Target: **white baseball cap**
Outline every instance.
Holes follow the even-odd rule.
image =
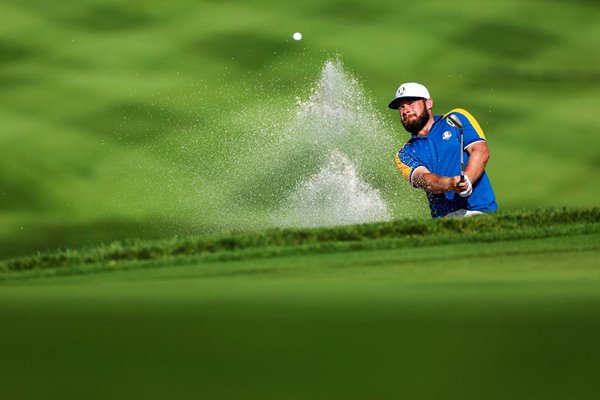
[[[413,82],[405,83],[400,85],[396,92],[395,98],[389,103],[388,107],[392,109],[398,109],[398,102],[402,99],[409,98],[413,98],[430,99],[430,94],[426,87],[421,84]]]

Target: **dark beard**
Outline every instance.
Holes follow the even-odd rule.
[[[418,117],[415,121],[406,124],[402,118],[401,121],[405,129],[412,134],[416,135],[424,128],[427,123],[429,119],[429,115],[426,109],[423,109],[422,113]]]

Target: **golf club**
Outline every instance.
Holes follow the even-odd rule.
[[[464,159],[463,128],[463,124],[455,114],[451,114],[447,117],[452,126],[458,127],[460,131],[460,177],[461,175],[460,182],[464,181]]]

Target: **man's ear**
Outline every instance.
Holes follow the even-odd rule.
[[[433,106],[433,101],[430,97],[429,99],[426,99],[426,106],[428,110],[432,110]]]

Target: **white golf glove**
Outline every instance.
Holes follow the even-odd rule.
[[[458,194],[462,197],[467,197],[472,194],[473,188],[470,180],[468,176],[464,174],[464,178],[468,185],[467,187],[468,188]]]

